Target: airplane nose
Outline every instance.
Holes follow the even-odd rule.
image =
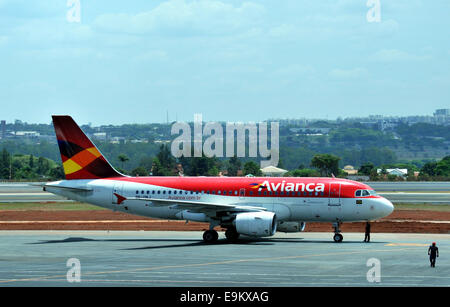
[[[382,202],[380,208],[384,216],[388,216],[389,215],[394,211],[394,207],[392,203],[388,200],[386,198],[382,198]]]

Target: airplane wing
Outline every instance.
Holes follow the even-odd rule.
[[[130,197],[125,199],[122,199],[122,201],[129,200],[136,200],[141,201],[150,202],[156,206],[172,206],[172,208],[176,208],[188,210],[195,212],[201,212],[210,211],[214,212],[221,211],[244,212],[266,211],[267,209],[263,207],[253,206],[249,206],[230,204],[225,204],[205,202],[189,201],[184,200],[168,199],[141,198],[137,197]],[[120,199],[124,197],[116,195]]]

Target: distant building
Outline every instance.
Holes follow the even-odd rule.
[[[101,140],[103,141],[107,139],[107,135],[106,132],[96,132],[98,133],[93,133],[93,138],[98,139],[96,140]]]
[[[124,144],[126,140],[125,137],[113,137],[110,139],[110,143],[115,144]]]
[[[398,122],[397,121],[387,120],[381,120],[379,123],[379,127],[381,131],[391,130],[398,126]]]
[[[450,116],[450,109],[437,109],[434,113],[433,115],[436,116]]]
[[[408,170],[406,169],[401,169],[396,168],[392,169],[386,169],[387,175],[395,175],[401,177],[406,177],[408,173]],[[381,174],[382,170],[383,169],[377,169],[377,174]]]
[[[5,139],[6,135],[6,122],[7,121],[3,120],[1,122],[1,139]]]
[[[290,128],[289,130],[294,133],[300,134],[313,135],[328,135],[329,131],[330,133],[331,128]]]
[[[450,109],[438,109],[434,112],[433,116],[434,114],[433,120],[434,118],[434,123],[437,124],[450,125]]]
[[[30,137],[28,138],[36,137],[40,137],[40,133],[35,131],[17,131],[15,134],[16,137]]]
[[[358,174],[358,170],[356,169],[351,165],[348,165],[344,167],[343,170],[348,175],[356,175]]]
[[[281,177],[289,171],[283,169],[272,166],[267,166],[269,167],[262,168],[261,170],[264,176],[275,177]]]

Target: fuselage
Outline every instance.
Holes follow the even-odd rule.
[[[125,212],[142,216],[166,219],[178,219],[210,222],[207,215],[181,209],[176,205],[176,201],[202,202],[257,207],[275,213],[278,221],[329,222],[347,222],[375,220],[388,215],[394,210],[391,202],[375,193],[368,185],[358,182],[344,179],[332,178],[289,177],[113,177],[104,179],[91,179],[65,180],[50,183],[44,188],[48,191],[75,200],[89,203],[116,211]],[[173,205],[162,206],[155,204],[154,199],[175,200]],[[61,187],[84,188],[87,190],[83,192],[51,187],[52,185]]]

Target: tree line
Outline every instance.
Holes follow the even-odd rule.
[[[234,157],[228,159],[224,158],[208,157],[204,155],[200,157],[182,157],[177,159],[172,155],[168,144],[161,144],[156,156],[142,155],[137,166],[130,170],[127,165],[131,159],[124,153],[118,154],[113,164],[121,173],[134,176],[217,176],[221,175],[232,176],[262,176],[259,161]],[[450,180],[450,155],[438,161],[429,161],[425,163],[396,163],[377,165],[372,162],[364,162],[358,170],[358,174],[368,176],[371,181],[382,180],[439,180],[443,181]],[[5,180],[57,180],[65,178],[61,163],[42,157],[36,157],[32,155],[12,154],[5,149],[0,152],[0,179]],[[301,163],[294,169],[289,170],[284,176],[291,177],[339,177],[344,178],[348,176],[339,166],[342,157],[331,154],[314,154],[308,164]],[[406,179],[387,175],[386,168],[405,168],[409,171]],[[280,159],[278,167],[283,168],[284,160]],[[414,176],[414,172],[419,172],[419,176]],[[381,168],[381,172],[376,171]]]
[[[56,180],[63,179],[64,177],[62,166],[50,159],[42,157],[34,157],[33,155],[11,154],[5,149],[3,149],[0,154],[0,179],[5,180]]]

